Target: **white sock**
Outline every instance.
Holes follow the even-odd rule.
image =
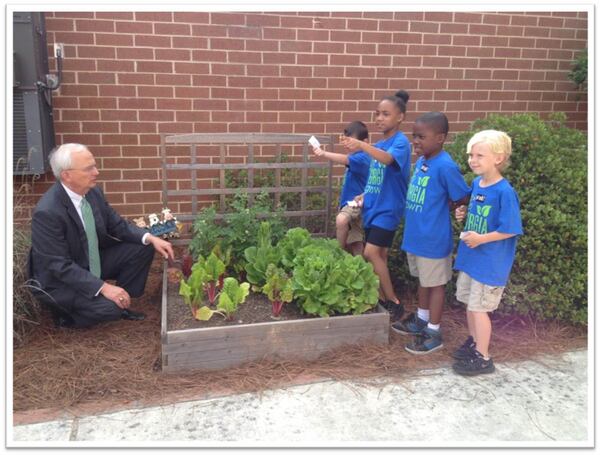
[[[440,330],[440,324],[433,324],[429,322],[427,326],[428,328],[433,330],[438,331]]]
[[[428,322],[429,320],[430,314],[430,310],[427,309],[417,308],[417,315],[420,319],[425,321]]]

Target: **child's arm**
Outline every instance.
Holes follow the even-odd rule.
[[[315,155],[323,157],[330,161],[340,164],[344,165],[348,165],[349,161],[348,156],[343,154],[337,153],[327,152],[319,147],[312,149]]]
[[[483,234],[479,234],[473,231],[462,232],[461,237],[462,241],[470,248],[475,248],[483,244],[495,241],[505,240],[516,235],[517,234],[513,234],[501,233],[496,231]]]
[[[383,164],[388,165],[392,164],[395,161],[393,156],[389,153],[373,146],[367,142],[363,141],[350,137],[344,136],[340,136],[340,142],[346,149],[350,151],[355,152],[359,150],[363,150],[376,160]]]

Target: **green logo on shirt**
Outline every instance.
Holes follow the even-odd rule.
[[[491,211],[492,205],[477,205],[476,208],[477,214],[474,214],[469,211],[464,231],[474,231],[480,234],[486,234],[488,231],[488,223],[487,219]]]
[[[422,212],[426,194],[426,188],[429,182],[430,176],[425,176],[421,177],[414,175],[410,183],[407,194],[407,201],[406,208],[413,211],[418,212]]]
[[[374,161],[370,167],[368,180],[365,189],[365,193],[380,193],[383,180],[384,176],[385,165],[379,164],[381,163]]]

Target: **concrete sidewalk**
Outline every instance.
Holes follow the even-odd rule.
[[[138,446],[143,447],[194,446],[231,447],[237,446],[310,447],[341,446],[407,446],[418,447],[453,446],[592,447],[594,442],[593,421],[588,421],[588,405],[593,410],[592,396],[588,396],[588,361],[587,350],[522,362],[498,364],[494,374],[468,378],[458,376],[449,368],[422,371],[413,377],[396,380],[377,379],[366,382],[346,381],[329,381],[256,393],[252,393],[131,410],[74,419],[62,420],[13,427],[7,438],[8,447]]]

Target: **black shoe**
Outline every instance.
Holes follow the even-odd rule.
[[[431,329],[426,326],[421,332],[414,337],[414,341],[405,346],[405,350],[416,355],[422,355],[434,352],[442,348],[443,348],[443,342],[441,334],[441,331]]]
[[[53,318],[54,322],[56,328],[72,328],[76,325],[75,324],[73,320],[70,316],[66,315],[64,316],[60,315],[62,316],[57,316]]]
[[[461,375],[470,376],[493,373],[495,371],[495,367],[491,358],[485,360],[481,354],[475,350],[474,357],[467,360],[458,361],[453,364],[453,368],[455,372]]]
[[[385,309],[387,312],[388,308],[387,302],[381,299],[378,299],[378,305],[379,305]]]
[[[135,312],[130,310],[124,309],[121,314],[121,319],[130,320],[144,320],[145,318],[145,314],[140,312]]]
[[[400,303],[396,304],[395,302],[389,300],[385,302],[385,307],[390,315],[390,321],[395,322],[400,320],[404,314],[404,306]]]
[[[452,353],[452,357],[457,360],[467,360],[471,358],[475,355],[476,349],[476,344],[472,336],[468,336],[464,343],[456,350]]]

